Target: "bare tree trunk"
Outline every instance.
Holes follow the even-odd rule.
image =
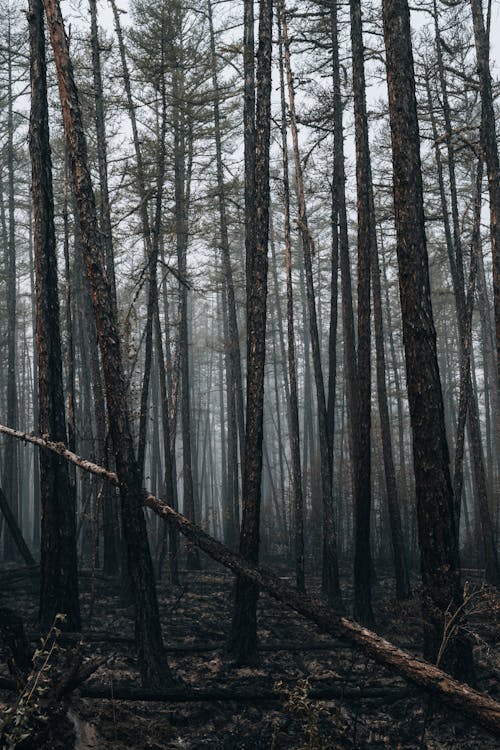
[[[32,169],[32,192],[34,211],[34,250],[36,285],[36,328],[38,368],[39,431],[54,441],[67,442],[64,406],[56,250],[52,180],[52,166],[49,135],[43,4],[41,0],[31,0],[29,10],[31,96],[31,109],[29,138]],[[67,464],[60,458],[41,451],[40,464],[42,516],[40,575],[40,606],[39,615],[42,627],[46,629],[50,627],[56,614],[63,613],[67,616],[66,627],[71,630],[80,630],[80,621],[76,545],[75,506],[75,488],[71,483]]]
[[[352,61],[353,70],[354,112],[356,155],[357,212],[358,218],[358,309],[357,374],[357,412],[355,416],[355,450],[354,455],[355,495],[354,499],[355,525],[354,592],[354,611],[356,619],[368,626],[374,626],[374,617],[371,602],[371,581],[372,559],[370,543],[371,485],[371,325],[370,286],[371,257],[377,253],[373,192],[367,118],[361,7],[360,0],[350,0]]]
[[[396,595],[399,600],[410,598],[411,593],[408,566],[402,527],[400,503],[397,487],[393,453],[393,444],[391,430],[386,382],[386,360],[384,346],[384,330],[382,306],[382,298],[378,249],[374,248],[371,258],[372,268],[372,287],[375,330],[377,391],[379,415],[381,428],[382,446],[386,490],[396,586]]]
[[[213,24],[212,0],[207,0],[208,17],[209,21],[212,62],[212,81],[214,89],[214,132],[216,147],[216,157],[221,243],[221,250],[226,289],[228,312],[227,322],[228,326],[230,369],[231,388],[233,388],[239,439],[241,472],[243,468],[245,435],[243,393],[243,385],[238,327],[234,287],[230,255],[230,249],[227,226],[225,189],[224,184],[224,173],[222,149],[222,139],[219,102],[220,91],[217,70],[217,62]],[[237,478],[235,483],[237,487]]]
[[[411,419],[423,590],[424,656],[430,660],[435,661],[441,643],[445,612],[460,607],[463,601],[460,577],[453,493],[449,469],[449,458],[444,419],[443,401],[437,359],[436,340],[431,301],[423,206],[423,197],[413,62],[408,3],[404,0],[383,0],[383,14],[392,145],[395,216],[408,393]],[[470,673],[473,664],[470,645],[465,638],[457,638],[446,655],[445,664],[453,672]]]
[[[240,554],[254,565],[258,560],[262,470],[263,415],[267,284],[269,213],[269,171],[272,26],[272,0],[260,0],[260,11],[256,109],[255,168],[253,173],[255,190],[255,211],[251,216],[251,235],[256,243],[247,245],[247,293],[247,393],[245,455],[243,482],[243,514],[240,541]],[[255,658],[257,645],[256,607],[258,594],[257,588],[245,579],[237,577],[230,645],[238,663],[250,662]]]

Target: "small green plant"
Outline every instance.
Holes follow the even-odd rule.
[[[65,615],[57,614],[49,631],[33,655],[32,668],[16,704],[6,712],[7,716],[1,729],[0,740],[0,746],[8,750],[17,750],[29,745],[29,740],[35,732],[37,733],[50,721],[50,714],[47,708],[50,704],[56,681],[54,678],[59,666],[57,656],[64,653],[58,642],[61,632],[60,626],[65,622]]]
[[[341,716],[339,708],[335,708],[333,714],[331,710],[321,705],[319,701],[311,697],[311,686],[308,678],[297,680],[294,686],[289,686],[280,680],[274,683],[274,692],[281,698],[283,705],[283,709],[291,715],[292,725],[287,731],[288,738],[292,729],[296,750],[332,750],[335,746],[335,738],[339,739],[345,732],[345,726]],[[322,736],[321,727],[321,722],[327,720],[330,726],[328,737]],[[278,747],[278,739],[277,730],[274,731],[271,749],[273,750]]]

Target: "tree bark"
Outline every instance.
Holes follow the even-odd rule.
[[[373,191],[367,117],[361,6],[360,0],[350,0],[351,31],[356,159],[357,208],[358,226],[357,240],[358,248],[358,329],[357,352],[357,413],[351,415],[355,420],[356,449],[354,455],[355,492],[354,503],[355,528],[354,573],[354,616],[363,624],[373,627],[374,617],[371,602],[371,579],[372,561],[370,541],[371,487],[371,324],[370,285],[371,257],[377,253]]]
[[[423,591],[422,606],[424,629],[424,657],[435,662],[440,647],[445,616],[450,607],[454,610],[462,603],[453,492],[451,483],[442,394],[437,358],[436,339],[431,302],[426,241],[418,126],[409,11],[407,0],[383,0],[383,15],[393,159],[393,180],[398,262],[408,393],[413,440],[413,450]],[[464,638],[455,640],[446,657],[447,668],[456,673],[466,673],[472,669],[472,655],[470,645]]]
[[[243,513],[240,540],[240,554],[254,565],[258,561],[261,494],[264,388],[269,216],[269,172],[272,29],[272,0],[261,0],[260,8],[256,114],[255,163],[253,181],[255,192],[255,202],[250,231],[255,240],[247,246],[247,389],[245,455],[243,481]],[[238,663],[252,662],[256,657],[257,640],[256,610],[258,591],[253,584],[238,576],[236,586],[230,641],[230,648]]]
[[[36,323],[39,419],[39,431],[53,440],[65,443],[67,438],[64,407],[57,268],[52,181],[52,165],[49,134],[43,5],[42,0],[31,0],[29,8],[31,104],[29,140],[32,169],[32,195],[34,210],[34,253],[36,288]],[[76,503],[75,488],[71,483],[67,464],[59,457],[40,454],[41,503],[42,511],[41,521],[40,600],[39,616],[43,628],[50,627],[57,613],[67,614],[67,628],[77,631],[80,627],[76,542]]]

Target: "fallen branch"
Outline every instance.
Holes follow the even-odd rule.
[[[500,703],[453,678],[435,666],[416,657],[347,618],[341,617],[321,600],[306,595],[281,581],[278,576],[257,566],[252,566],[240,556],[230,550],[155,496],[145,493],[142,499],[143,504],[174,525],[182,534],[215,560],[234,572],[244,576],[272,596],[316,624],[324,632],[336,637],[342,637],[379,663],[389,668],[434,696],[446,705],[464,714],[500,736]],[[0,425],[0,432],[30,442],[57,453],[81,468],[104,478],[117,486],[118,480],[115,474],[78,456],[59,443],[54,444],[47,440]]]

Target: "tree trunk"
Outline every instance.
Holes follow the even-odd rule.
[[[401,301],[409,404],[413,439],[413,450],[423,591],[422,606],[424,629],[424,657],[435,662],[441,643],[446,611],[457,609],[462,603],[453,492],[450,478],[448,446],[446,438],[442,392],[437,360],[436,337],[432,312],[424,218],[422,182],[409,10],[406,0],[383,0],[383,15],[393,159],[393,179],[400,294]],[[472,667],[472,655],[470,645],[465,638],[459,638],[450,646],[445,661],[447,668],[456,673],[468,674]]]
[[[32,194],[34,210],[34,252],[36,287],[36,327],[38,370],[39,430],[53,441],[65,443],[67,438],[64,407],[56,250],[52,180],[52,166],[49,136],[43,5],[41,0],[32,0],[29,7],[31,106],[29,139],[32,168]],[[66,627],[71,630],[80,629],[75,518],[75,488],[71,485],[67,463],[60,458],[43,452],[40,456],[42,523],[41,533],[40,618],[42,629],[50,627],[56,614],[63,613],[67,616]]]
[[[358,330],[357,353],[357,412],[355,416],[355,443],[354,464],[355,484],[354,510],[355,518],[354,607],[355,618],[371,628],[375,622],[371,602],[371,581],[372,559],[370,543],[371,485],[371,331],[370,278],[371,256],[377,253],[375,222],[366,101],[361,6],[360,0],[350,0],[352,61],[353,69],[354,109],[358,231]]]
[[[269,171],[272,28],[272,0],[260,0],[259,40],[257,82],[255,157],[254,183],[255,187],[255,204],[249,229],[256,243],[247,245],[247,390],[245,456],[243,480],[243,514],[240,541],[240,554],[253,565],[258,561],[262,470],[263,417],[268,251],[269,211]],[[245,579],[237,577],[231,634],[230,647],[238,663],[250,662],[255,658],[257,645],[256,609],[258,592],[256,587]]]

